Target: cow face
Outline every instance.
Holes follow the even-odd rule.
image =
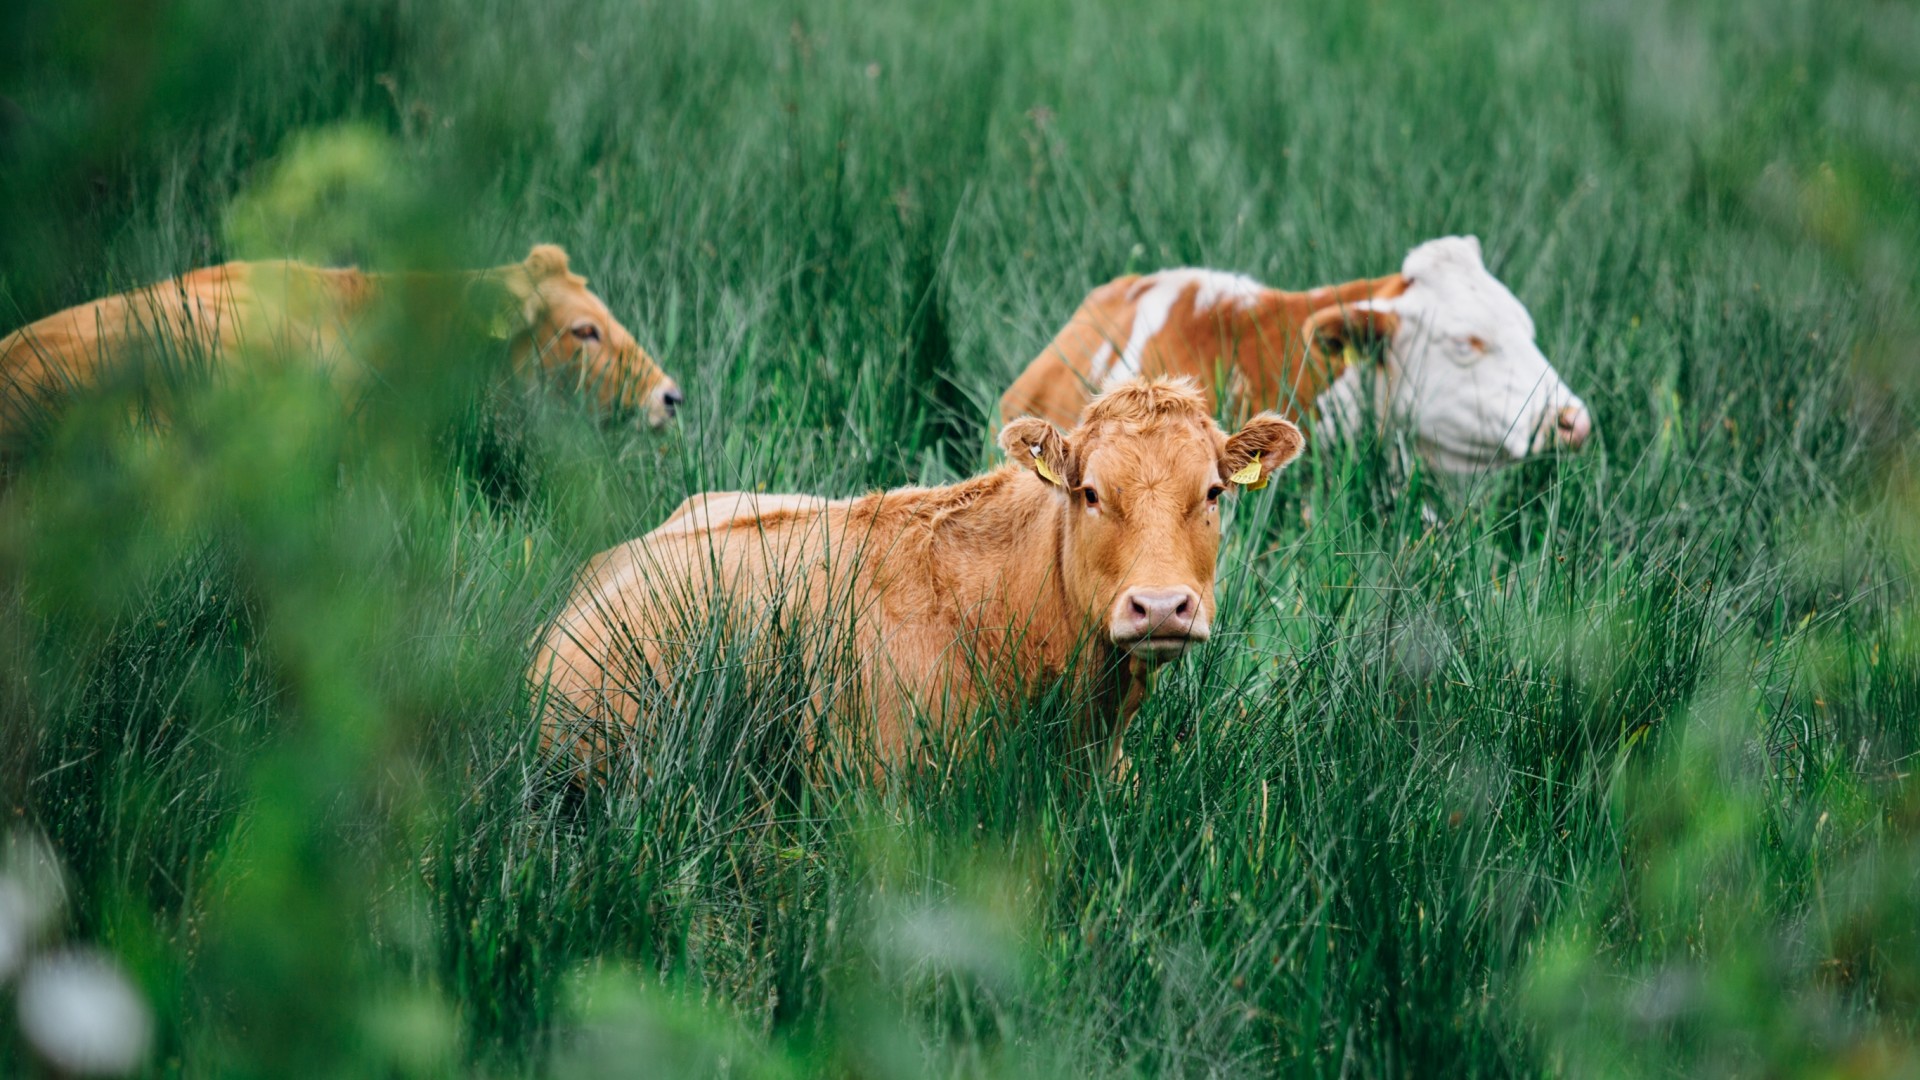
[[[1233,486],[1258,486],[1299,454],[1304,438],[1286,419],[1263,412],[1230,438],[1212,419],[1203,396],[1189,380],[1124,382],[1092,401],[1074,432],[1064,436],[1044,420],[1028,417],[1010,422],[999,437],[1004,450],[1051,485],[1063,506],[1059,568],[1069,603],[1093,626],[1103,627],[1108,641],[1134,658],[1154,664],[1178,657],[1191,645],[1208,639],[1214,606],[1215,563],[1220,540],[1219,501]]]
[[[676,382],[665,374],[596,295],[587,289],[586,279],[570,272],[566,253],[555,245],[537,245],[521,265],[504,271],[504,280],[520,306],[527,332],[516,337],[515,360],[517,366],[536,353],[543,368],[571,379],[605,405],[631,410],[656,429],[670,420],[684,397]]]
[[[1578,449],[1590,438],[1593,423],[1583,402],[1566,386],[1536,344],[1534,324],[1525,306],[1483,266],[1479,241],[1471,236],[1436,239],[1413,249],[1402,265],[1403,292],[1315,313],[1304,326],[1309,349],[1330,357],[1377,339],[1386,345],[1382,369],[1370,372],[1352,364],[1320,400],[1320,413],[1336,433],[1350,432],[1367,418],[1404,422],[1412,428],[1420,454],[1435,467],[1448,473],[1469,473],[1508,464],[1557,448]]]

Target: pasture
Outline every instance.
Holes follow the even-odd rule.
[[[168,351],[42,426],[0,493],[0,878],[53,853],[65,886],[33,949],[97,948],[128,974],[152,1017],[144,1073],[168,1076],[1313,1076],[1914,1075],[1920,1061],[1920,627],[1913,594],[1920,511],[1911,471],[1920,365],[1920,11],[1907,4],[1369,4],[552,0],[292,0],[240,16],[216,0],[30,2],[0,17],[0,333],[67,306],[229,258],[293,257],[378,270],[498,266],[554,242],[687,397],[659,432],[557,385],[506,380],[501,349],[394,318],[350,389],[293,363],[207,380],[192,350]],[[1290,288],[1388,273],[1422,239],[1466,232],[1534,316],[1540,347],[1594,415],[1589,447],[1462,483],[1395,471],[1394,431],[1342,448],[1312,447],[1266,490],[1229,496],[1213,639],[1166,671],[1126,736],[1133,775],[1117,781],[1062,748],[1066,695],[987,702],[960,744],[886,776],[817,766],[797,748],[836,652],[817,630],[768,625],[771,664],[708,647],[654,741],[616,782],[572,793],[541,760],[525,665],[584,558],[653,527],[688,494],[717,488],[840,495],[963,478],[991,465],[998,396],[1096,285],[1127,272],[1210,265]],[[16,1019],[19,987],[0,948],[0,1073],[52,1075]]]

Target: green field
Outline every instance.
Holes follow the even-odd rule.
[[[226,258],[290,256],[376,268],[499,265],[555,241],[689,395],[677,426],[650,434],[557,388],[494,378],[500,357],[396,322],[355,393],[283,364],[224,380],[126,378],[66,410],[17,455],[0,522],[0,879],[43,837],[65,869],[65,903],[36,946],[103,949],[129,974],[152,1014],[154,1076],[1911,1076],[1920,1074],[1919,516],[1909,463],[1920,406],[1920,10],[1908,3],[1223,3],[307,0],[241,7],[208,0],[33,0],[0,13],[0,332],[77,302]],[[1110,782],[1061,746],[1065,701],[998,701],[975,721],[991,747],[877,780],[793,767],[790,747],[811,701],[791,664],[774,679],[716,660],[637,778],[570,795],[540,760],[524,672],[532,642],[586,556],[646,530],[691,491],[744,487],[836,494],[956,479],[990,466],[997,395],[1096,283],[1158,266],[1212,265],[1292,288],[1390,272],[1418,241],[1469,232],[1537,320],[1542,348],[1595,414],[1598,445],[1461,486],[1393,475],[1388,446],[1323,448],[1230,511],[1214,642],[1168,671],[1127,738],[1136,779]],[[31,1050],[0,963],[0,1074],[53,1075]]]

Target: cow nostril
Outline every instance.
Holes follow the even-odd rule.
[[[683,403],[685,399],[683,392],[676,387],[665,390],[662,396],[663,401],[669,408],[674,407]]]
[[[1144,604],[1137,598],[1130,598],[1130,609],[1133,614],[1143,619],[1148,617],[1149,613]]]
[[[1183,618],[1189,615],[1191,607],[1191,597],[1182,597],[1174,611],[1174,616]]]
[[[1588,439],[1592,429],[1591,419],[1584,410],[1573,406],[1568,406],[1560,410],[1557,416],[1558,437],[1564,445],[1572,449],[1580,449]]]

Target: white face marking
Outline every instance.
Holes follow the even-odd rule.
[[[1385,393],[1373,393],[1372,413],[1383,420],[1390,416],[1411,425],[1422,456],[1441,471],[1463,473],[1509,464],[1560,445],[1575,447],[1585,441],[1592,425],[1583,402],[1564,383],[1535,343],[1535,325],[1523,304],[1483,267],[1478,241],[1471,237],[1448,237],[1422,244],[1406,257],[1402,273],[1412,283],[1401,297],[1358,304],[1395,313],[1400,323],[1387,355]],[[1348,372],[1322,397],[1321,412],[1333,414],[1335,429],[1351,430],[1362,404],[1359,386],[1343,388]]]
[[[1101,380],[1104,389],[1140,375],[1142,358],[1150,342],[1164,327],[1169,314],[1180,298],[1190,290],[1194,292],[1194,311],[1200,314],[1226,302],[1243,308],[1252,304],[1263,288],[1259,283],[1246,276],[1205,269],[1183,268],[1163,271],[1144,277],[1133,285],[1128,298],[1135,306],[1128,342],[1116,361],[1106,368]],[[1098,360],[1108,347],[1103,344],[1102,354],[1096,354],[1096,373]]]

